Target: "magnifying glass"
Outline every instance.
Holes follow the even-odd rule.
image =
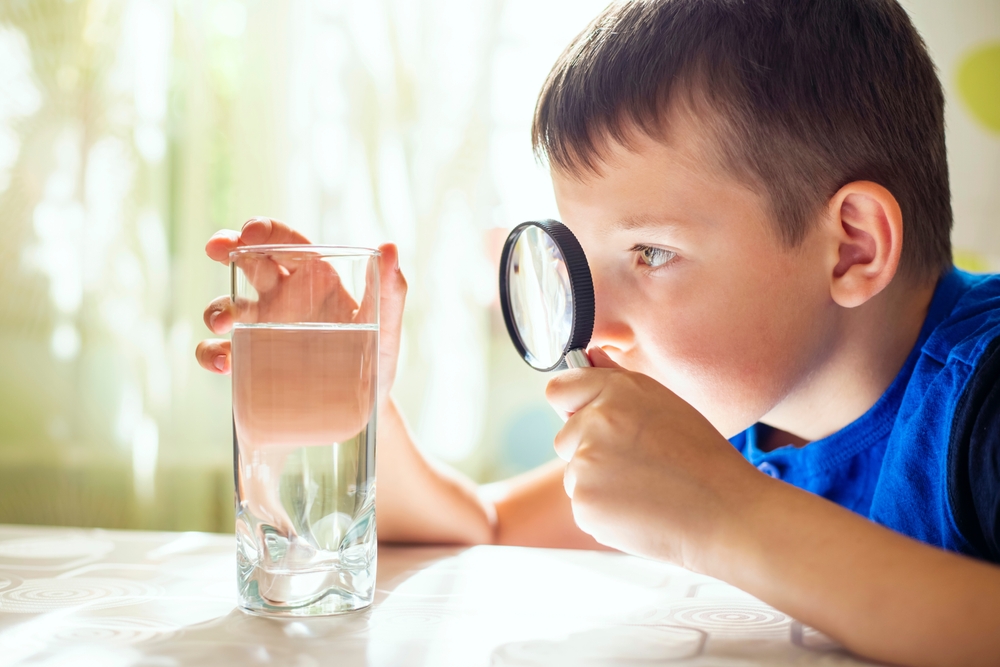
[[[500,265],[500,287],[501,305],[506,327],[515,347],[525,361],[537,370],[548,371],[591,366],[586,350],[593,332],[595,308],[593,283],[586,257],[578,241],[566,226],[555,220],[525,222],[514,228],[505,242]]]

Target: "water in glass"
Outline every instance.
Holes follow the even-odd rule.
[[[337,613],[362,608],[371,603],[376,570],[375,487],[375,419],[378,342],[378,325],[323,324],[305,325],[236,325],[232,338],[233,406],[237,508],[237,552],[240,602],[245,609],[273,614],[310,615]]]

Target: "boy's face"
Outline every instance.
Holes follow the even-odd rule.
[[[764,196],[733,178],[711,158],[709,133],[687,114],[675,114],[669,141],[663,143],[636,132],[630,149],[613,146],[599,173],[575,177],[553,168],[552,178],[562,220],[574,232],[585,250],[593,276],[596,295],[596,317],[592,344],[603,347],[620,365],[653,377],[698,409],[728,438],[764,417],[807,380],[833,350],[837,330],[836,307],[830,295],[830,251],[816,225],[801,245],[791,249],[781,242]]]

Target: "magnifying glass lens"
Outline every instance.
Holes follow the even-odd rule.
[[[502,252],[500,275],[501,305],[507,329],[516,348],[527,363],[538,370],[547,371],[559,368],[586,366],[590,363],[585,351],[592,333],[594,318],[594,297],[592,280],[586,258],[579,243],[567,227],[554,220],[528,222],[518,225],[509,236]]]
[[[510,305],[516,328],[527,355],[526,362],[537,368],[549,368],[559,363],[572,333],[573,321],[573,296],[565,258],[550,236],[538,227],[528,227],[520,235],[514,245],[508,266],[508,284]]]

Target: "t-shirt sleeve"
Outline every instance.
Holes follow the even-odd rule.
[[[948,477],[949,497],[958,528],[971,546],[975,556],[1000,564],[1000,337],[988,346],[963,394],[955,412],[948,458]]]

